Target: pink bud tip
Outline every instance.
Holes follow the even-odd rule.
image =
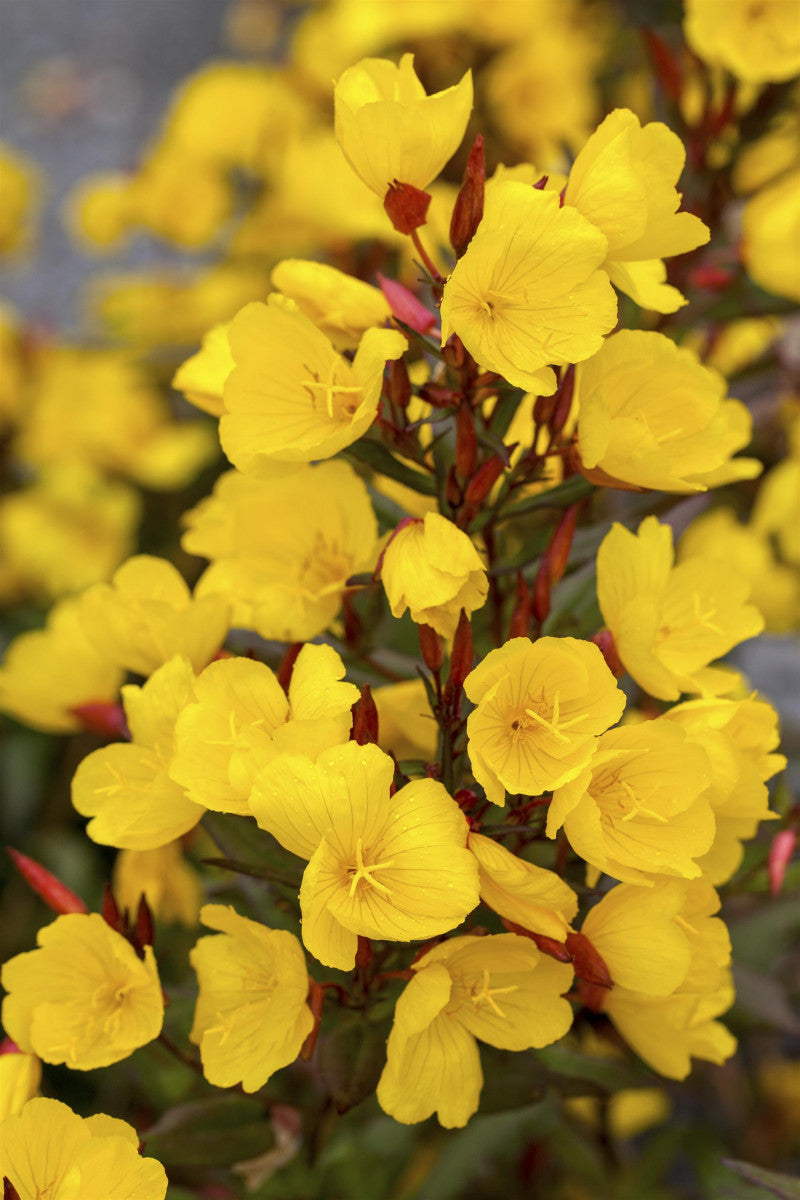
[[[425,334],[432,330],[438,320],[411,291],[403,285],[378,273],[377,278],[381,289],[391,309],[393,316],[418,333]]]
[[[88,913],[88,908],[84,901],[67,887],[54,875],[34,860],[11,847],[7,847],[7,851],[18,870],[32,888],[54,912],[59,914],[78,913]]]

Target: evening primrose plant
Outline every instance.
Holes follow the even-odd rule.
[[[225,1196],[301,1197],[301,1144],[323,1155],[337,1117],[360,1104],[393,1133],[433,1118],[452,1131],[489,1112],[541,1104],[553,1123],[570,1120],[564,1098],[601,1097],[606,1143],[612,1093],[651,1094],[654,1075],[682,1081],[700,1060],[720,1067],[737,1049],[724,1019],[735,998],[724,889],[765,869],[780,892],[798,822],[797,808],[766,786],[783,767],[776,711],[724,657],[763,631],[772,571],[778,594],[767,619],[785,629],[800,581],[787,511],[797,480],[797,455],[765,475],[752,415],[708,358],[716,312],[699,282],[734,269],[717,243],[720,214],[683,167],[698,168],[697,135],[621,106],[552,134],[574,152],[561,171],[499,161],[471,69],[448,85],[425,55],[376,58],[378,33],[365,28],[356,60],[333,71],[334,142],[303,45],[337,58],[311,13],[298,26],[296,75],[251,66],[210,66],[181,89],[154,150],[127,179],[88,186],[72,215],[89,241],[145,226],[179,245],[206,244],[234,222],[233,194],[246,181],[227,279],[207,270],[173,346],[167,378],[202,414],[172,426],[123,354],[56,352],[39,368],[35,412],[11,443],[38,468],[78,453],[94,469],[169,491],[194,478],[218,443],[230,466],[203,476],[150,553],[110,553],[100,573],[75,567],[12,561],[12,583],[59,596],[43,628],[19,633],[0,668],[0,707],[17,720],[49,734],[84,735],[69,763],[71,801],[111,878],[93,911],[42,865],[15,852],[20,871],[57,917],[3,967],[3,1027],[25,1060],[0,1140],[6,1197],[97,1198],[101,1165],[112,1196],[164,1197],[163,1167],[135,1152],[140,1136],[185,1196],[209,1185]],[[140,1133],[111,1116],[81,1117],[50,1097],[50,1065],[87,1073],[133,1057],[144,1091]],[[536,31],[462,0],[428,16],[438,38],[483,21],[490,37],[530,54]],[[705,3],[688,4],[687,35],[697,54],[731,66],[745,15],[713,37]],[[305,216],[296,164],[324,142],[335,155],[317,225]],[[94,396],[73,424],[67,403],[82,379],[113,383],[119,421]],[[169,293],[152,289],[133,308],[152,347]],[[745,561],[713,548],[718,533],[757,547]],[[36,1123],[58,1152],[52,1180],[35,1142]],[[750,235],[743,263],[763,288],[769,281]],[[230,105],[231,139],[206,128],[218,106]],[[146,1090],[168,1058],[185,1082]],[[716,506],[715,490],[730,486],[732,510]],[[2,501],[0,535],[15,544]],[[258,262],[240,289],[250,245]],[[560,28],[566,4],[541,18]],[[418,1194],[395,1179],[386,1195]],[[755,358],[778,336],[753,340]]]

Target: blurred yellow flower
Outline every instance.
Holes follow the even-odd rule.
[[[800,302],[800,168],[783,175],[778,181],[768,185],[746,203],[742,219],[742,239],[741,254],[747,271],[756,284],[768,292]]]
[[[796,0],[726,0],[723,20],[718,0],[685,0],[684,33],[691,49],[707,63],[724,67],[740,79],[754,83],[778,82],[789,79],[800,71],[800,29]]]
[[[239,1082],[247,1093],[260,1089],[274,1072],[295,1060],[314,1022],[306,1001],[309,983],[303,952],[297,939],[289,932],[272,929],[237,914],[231,906],[208,904],[201,909],[201,922],[219,934],[200,938],[189,956],[200,986],[190,1038],[200,1047],[204,1076],[217,1087],[233,1087]]]
[[[35,1053],[46,1062],[84,1071],[118,1062],[158,1036],[163,1022],[164,1003],[152,947],[145,946],[141,960],[125,937],[111,929],[99,914],[71,914],[61,916],[37,933],[38,949],[12,957],[2,967],[2,984],[8,993],[2,1005],[2,1022],[9,1035],[25,1053]]]
[[[36,197],[39,190],[38,173],[30,162],[7,143],[0,141],[0,257],[27,248],[32,236],[32,221]]]
[[[432,762],[436,756],[438,726],[431,711],[424,682],[420,678],[376,687],[372,692],[379,719],[379,745],[384,751],[393,753],[398,760],[413,759]]]
[[[126,910],[134,920],[142,894],[154,917],[164,924],[180,923],[190,928],[196,926],[202,898],[202,883],[197,871],[191,866],[183,853],[180,839],[151,850],[120,850],[115,861],[112,881],[114,897],[120,910]]]
[[[464,136],[473,101],[472,75],[468,70],[459,83],[441,92],[428,96],[414,71],[414,55],[403,54],[398,65],[388,59],[368,58],[347,69],[338,79],[334,91],[336,137],[347,160],[355,172],[370,189],[382,198],[395,180],[423,190],[436,177],[455,152]]]

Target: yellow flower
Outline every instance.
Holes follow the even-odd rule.
[[[503,805],[506,792],[536,795],[574,779],[588,765],[597,744],[597,736],[620,719],[626,699],[595,645],[570,638],[544,637],[532,644],[527,638],[516,638],[488,654],[465,680],[466,695],[477,706],[467,719],[468,747],[473,773],[492,803]]]
[[[224,387],[224,412],[220,421],[220,440],[229,459],[242,471],[266,475],[274,461],[300,463],[330,457],[359,438],[373,422],[377,412],[386,360],[400,358],[408,343],[398,331],[370,328],[364,334],[352,363],[334,350],[330,341],[294,303],[274,293],[266,304],[248,304],[231,322],[228,335],[235,366]]]
[[[72,780],[72,802],[78,813],[91,818],[86,833],[95,841],[122,849],[151,850],[165,845],[193,828],[202,817],[204,809],[190,800],[182,787],[170,779],[168,773],[174,749],[174,729],[178,714],[189,699],[194,676],[187,658],[176,655],[154,673],[142,687],[128,685],[122,689],[123,704],[132,738],[131,743],[115,743],[94,751],[82,760]]]
[[[224,386],[235,365],[228,338],[229,324],[214,325],[203,337],[201,349],[179,367],[172,380],[172,387],[182,392],[189,402],[213,416],[220,417],[225,411],[223,396]]]
[[[0,257],[25,248],[31,238],[32,230],[31,226],[35,196],[38,189],[37,174],[29,161],[6,143],[0,141]]]
[[[577,897],[570,887],[553,872],[526,861],[506,849],[492,838],[471,831],[467,845],[478,861],[480,897],[483,903],[504,918],[528,930],[562,941],[568,933],[570,923],[577,913],[578,903]]]
[[[139,1155],[139,1135],[127,1122],[101,1114],[82,1119],[61,1102],[46,1098],[34,1098],[28,1102],[20,1114],[9,1117],[0,1127],[0,1174],[7,1177],[21,1200],[86,1200],[101,1196],[106,1200],[164,1200],[167,1189],[167,1177],[162,1165],[154,1159]]]
[[[86,637],[80,617],[80,599],[68,598],[57,603],[49,613],[45,628],[18,635],[10,645],[0,668],[0,708],[24,723],[51,733],[72,733],[83,727],[72,710],[87,703],[115,701],[123,678],[122,671],[103,657]]]
[[[725,67],[740,79],[754,83],[762,83],[787,80],[800,71],[800,28],[795,0],[760,0],[756,5],[750,0],[727,0],[722,20],[718,0],[686,0],[684,32],[691,49],[707,63]]]
[[[0,431],[5,432],[7,428],[17,424],[24,415],[27,420],[27,400],[25,392],[28,358],[23,345],[21,320],[15,309],[0,299]]]
[[[192,928],[197,924],[202,895],[202,887],[199,875],[189,864],[182,851],[180,840],[176,840],[151,850],[120,850],[115,861],[113,873],[113,893],[119,908],[135,916],[142,894],[154,917],[165,924],[179,923]]]
[[[38,1056],[24,1053],[18,1050],[10,1051],[4,1048],[0,1056],[0,1122],[4,1121],[6,1117],[19,1112],[29,1100],[38,1094],[41,1080],[41,1063]]]
[[[663,124],[654,122],[641,127],[638,117],[628,109],[616,109],[607,117],[582,148],[570,172],[564,196],[564,204],[574,206],[606,236],[609,246],[604,266],[613,284],[643,306],[664,313],[673,312],[686,302],[679,292],[666,284],[662,259],[691,250],[709,241],[709,230],[695,215],[677,211],[681,198],[675,187],[685,162],[685,150],[679,138]]]
[[[141,960],[127,940],[108,926],[99,914],[72,914],[60,916],[37,934],[38,949],[12,957],[2,968],[2,984],[8,993],[2,1005],[2,1022],[9,1035],[25,1053],[35,1053],[46,1062],[85,1071],[120,1061],[158,1036],[163,1022],[163,998],[152,947],[145,947]]]
[[[229,607],[227,600],[217,595],[192,596],[183,578],[169,561],[146,555],[132,557],[120,567],[109,584],[97,584],[80,598],[80,615],[86,636],[107,661],[147,677],[176,654],[185,655],[197,671],[206,665],[220,647],[228,631]]]
[[[190,1039],[200,1047],[205,1077],[217,1087],[231,1087],[240,1082],[247,1093],[260,1089],[274,1072],[295,1060],[314,1022],[306,1001],[309,984],[302,948],[292,933],[272,929],[237,914],[230,906],[210,904],[201,909],[201,922],[221,935],[202,937],[190,953],[190,960],[198,977],[199,991]]]
[[[488,593],[488,579],[482,562],[468,535],[437,513],[427,513],[423,520],[413,520],[394,535],[388,545],[383,558],[381,576],[393,616],[400,617],[408,608],[415,623],[429,625],[444,637],[453,637],[462,608],[469,614],[482,606]]]
[[[761,612],[768,632],[781,633],[797,628],[800,621],[800,573],[797,568],[777,562],[770,539],[752,525],[740,524],[731,508],[724,507],[707,511],[691,523],[682,536],[679,545],[679,559],[705,557],[712,560],[736,564],[736,569],[750,582],[752,603]]]
[[[102,172],[82,179],[68,197],[63,210],[63,219],[71,236],[84,248],[96,252],[120,252],[122,239],[126,237],[133,222],[133,214],[131,210],[130,176],[120,172]]]
[[[303,941],[307,949],[326,965],[346,970],[353,968],[359,935],[380,940],[409,941],[435,936],[456,927],[478,903],[477,866],[466,846],[467,824],[461,811],[439,782],[429,779],[414,781],[390,796],[394,762],[375,746],[350,743],[323,752],[316,762],[294,755],[281,755],[265,768],[254,787],[250,805],[258,823],[291,852],[309,860],[300,891]]]
[[[379,723],[379,744],[382,750],[393,753],[398,760],[412,759],[430,762],[435,759],[438,735],[438,726],[431,711],[424,683],[420,678],[382,686],[374,689],[372,693],[378,713]]]
[[[458,147],[464,135],[473,101],[472,74],[468,70],[459,83],[441,92],[428,96],[414,71],[412,53],[402,55],[399,65],[385,59],[367,58],[346,70],[335,85],[334,93],[336,138],[347,160],[355,172],[370,189],[382,198],[395,180],[423,189],[437,176]]]
[[[40,467],[77,460],[105,471],[125,475],[146,487],[170,490],[186,487],[201,467],[219,455],[215,436],[207,424],[196,421],[174,422],[159,392],[127,356],[115,351],[77,349],[65,346],[41,355],[31,383],[29,416],[14,443],[14,451],[25,460]]]
[[[708,699],[690,701],[670,708],[663,718],[675,723],[684,730],[688,739],[702,747],[711,764],[711,775],[706,796],[714,812],[716,828],[713,844],[697,862],[705,875],[714,885],[724,883],[736,872],[743,858],[742,842],[755,836],[760,821],[776,817],[770,810],[766,781],[786,766],[784,755],[774,753],[779,741],[777,714],[769,703],[753,696],[742,700]]]
[[[734,480],[756,477],[763,467],[757,459],[730,459],[730,432],[743,420],[749,437],[751,422],[746,408],[737,401],[725,399],[725,382],[719,374],[702,366],[694,352],[677,347],[670,339],[656,332],[622,331],[607,339],[596,355],[576,368],[575,394],[578,407],[578,447],[582,465],[590,471],[598,468],[613,481],[671,492],[696,492]]]
[[[249,796],[256,773],[281,752],[293,752],[315,757],[324,749],[348,739],[352,722],[351,709],[360,694],[356,686],[342,681],[346,669],[338,654],[328,645],[305,645],[295,661],[287,697],[272,671],[264,664],[245,658],[232,658],[213,663],[195,681],[192,699],[180,713],[176,726],[175,752],[169,775],[185,788],[189,797],[210,810],[250,815]]]
[[[81,463],[63,463],[47,468],[36,482],[19,491],[5,495],[0,501],[0,555],[4,563],[0,579],[0,597],[14,601],[24,597],[42,601],[80,590],[109,577],[122,560],[132,552],[141,513],[141,501],[136,491],[125,483],[108,479]]]
[[[257,630],[263,637],[286,641],[311,640],[326,629],[338,614],[349,576],[373,569],[378,552],[378,527],[366,487],[347,462],[337,461],[299,469],[262,480],[231,471],[219,478],[212,495],[183,517],[189,529],[182,540],[185,550],[214,560],[198,583],[197,596],[224,594],[232,601],[234,625]]]
[[[745,206],[742,218],[742,240],[741,253],[747,272],[760,287],[772,293],[800,303],[800,170],[793,170],[757,193]]]
[[[703,794],[710,781],[710,765],[702,747],[691,742],[673,723],[655,720],[608,731],[600,737],[594,757],[583,773],[555,790],[548,812],[547,835],[553,839],[562,825],[573,849],[591,865],[619,880],[647,885],[652,883],[650,876],[664,874],[695,878],[702,872],[695,861],[710,848],[714,835],[714,817],[708,800]]]
[[[421,1121],[434,1113],[445,1128],[463,1127],[478,1108],[483,1079],[476,1039],[501,1049],[518,1051],[548,1045],[564,1036],[572,1025],[572,1009],[563,997],[572,980],[572,967],[542,955],[529,939],[510,934],[484,937],[456,937],[437,946],[413,964],[415,974],[398,1001],[393,1028],[387,1043],[387,1062],[377,1087],[377,1098],[384,1111],[405,1125]]]
[[[514,181],[496,185],[487,196],[483,219],[464,256],[457,263],[444,288],[441,310],[443,344],[455,332],[482,367],[495,371],[515,385],[538,394],[553,394],[556,386],[555,374],[547,364],[565,365],[588,358],[600,348],[603,336],[611,331],[617,319],[616,299],[606,274],[600,269],[607,253],[607,238],[573,208],[560,208],[558,196]]]
[[[752,526],[760,535],[771,535],[775,537],[781,558],[788,563],[800,568],[800,531],[796,517],[800,507],[800,448],[789,457],[779,463],[766,475],[757,495],[752,516]]]
[[[273,268],[271,279],[273,287],[296,303],[300,311],[328,338],[337,350],[356,350],[363,335],[369,328],[383,326],[392,317],[390,306],[380,289],[324,263],[298,259],[286,259]]]
[[[746,602],[750,590],[746,581],[733,567],[701,558],[688,559],[673,567],[672,529],[651,515],[642,522],[636,535],[616,523],[602,542],[597,556],[597,594],[602,615],[615,640],[617,652],[628,673],[651,695],[663,699],[677,700],[682,692],[709,693],[730,691],[736,678],[723,669],[708,667],[710,661],[727,653],[734,645],[761,632],[765,623],[757,610]]]

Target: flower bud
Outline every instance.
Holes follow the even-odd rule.
[[[441,669],[444,659],[444,648],[442,640],[436,632],[428,625],[423,623],[418,625],[418,633],[422,658],[429,670],[435,673]]]
[[[84,914],[88,912],[88,908],[84,901],[68,888],[55,876],[34,860],[11,847],[7,847],[7,851],[18,870],[25,880],[53,911],[59,914],[80,913]]]
[[[380,288],[391,309],[393,316],[399,321],[408,326],[416,332],[426,334],[437,325],[437,316],[428,309],[408,288],[396,281],[378,273],[377,276]],[[397,360],[398,364],[403,360]]]
[[[462,609],[459,618],[453,642],[450,660],[450,669],[447,684],[448,690],[451,695],[461,690],[464,681],[472,670],[474,657],[473,639],[470,621],[464,609]]]
[[[477,507],[487,498],[501,474],[506,468],[507,464],[500,455],[495,455],[481,466],[468,485],[465,494],[465,502],[472,507]]]
[[[384,207],[396,231],[402,234],[410,234],[426,223],[426,215],[431,199],[429,194],[409,184],[395,180],[389,187],[384,198]]]
[[[516,582],[515,600],[509,626],[509,639],[528,636],[530,620],[532,611],[532,596],[522,573],[518,570]]]
[[[609,629],[603,629],[588,639],[598,646],[607,665],[617,679],[625,675],[626,669],[622,663],[617,652],[613,635]]]
[[[451,244],[458,259],[462,256],[476,231],[483,215],[485,176],[484,138],[478,133],[470,151],[461,188],[456,199],[451,219],[449,235]]]
[[[387,394],[393,405],[402,410],[406,408],[412,396],[412,386],[405,361],[403,358],[389,362]]]
[[[566,937],[565,944],[573,959],[579,1000],[592,1011],[601,1011],[608,992],[614,985],[605,962],[585,934],[571,932]]]
[[[70,712],[81,722],[86,730],[97,735],[111,740],[130,739],[130,735],[125,717],[124,711],[121,704],[103,701],[85,703],[71,708]]]
[[[360,699],[352,706],[353,722],[350,738],[359,745],[376,744],[378,740],[378,711],[369,684],[363,684]]]
[[[461,479],[467,480],[471,478],[475,470],[477,458],[477,437],[473,413],[469,406],[462,403],[458,410],[456,417],[455,463],[457,472]]]
[[[777,896],[781,891],[786,871],[793,855],[798,837],[797,829],[791,828],[778,832],[773,839],[768,856],[768,871],[771,895]]]

